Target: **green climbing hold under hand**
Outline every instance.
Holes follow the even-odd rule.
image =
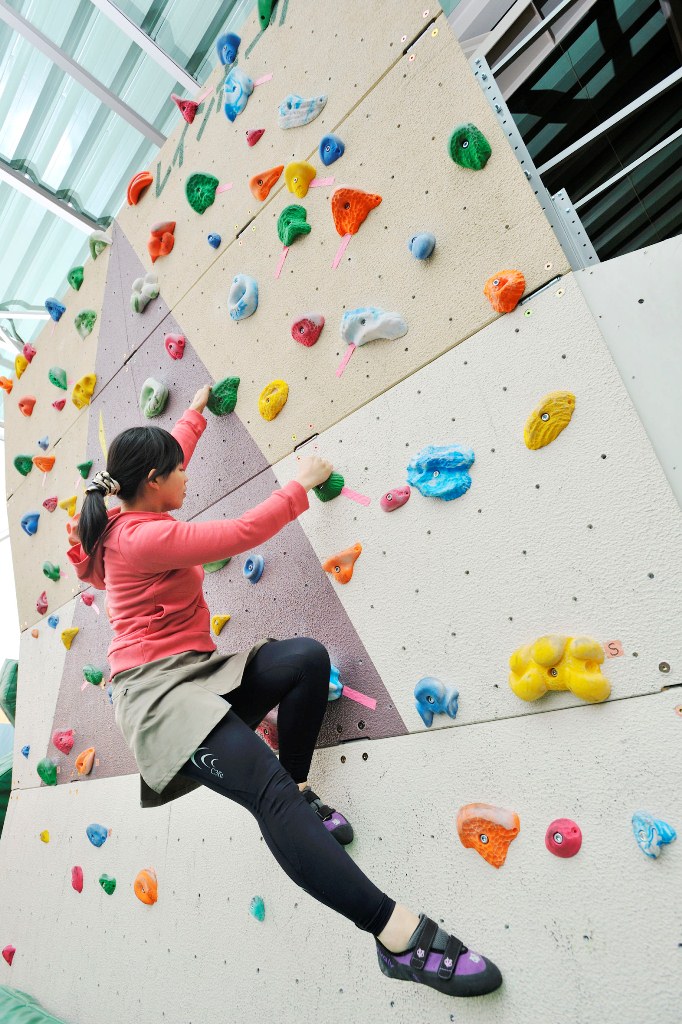
[[[116,886],[116,879],[106,874],[102,874],[99,878],[99,883],[105,892],[110,895],[114,893]]]
[[[237,393],[240,381],[239,377],[227,377],[212,386],[207,403],[207,407],[214,415],[221,416],[233,412],[237,401]]]
[[[313,488],[314,492],[318,498],[323,502],[331,501],[340,495],[345,483],[344,477],[340,473],[332,472],[329,478],[321,484]]]
[[[36,767],[37,772],[43,782],[47,785],[52,786],[57,784],[57,764],[50,758],[43,758]]]
[[[206,573],[210,573],[217,572],[225,566],[231,561],[231,557],[214,561],[209,563],[205,563],[202,567]]]
[[[297,204],[291,204],[284,208],[278,219],[277,226],[278,235],[280,240],[284,246],[290,246],[297,237],[309,234],[311,230],[311,225],[307,223],[307,213],[304,207]]]
[[[203,173],[195,173],[188,178],[185,186],[186,196],[190,205],[197,213],[202,214],[214,203],[216,192],[220,180],[211,174]]]

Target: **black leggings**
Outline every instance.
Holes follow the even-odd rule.
[[[331,834],[300,792],[296,783],[306,781],[321,722],[327,705],[330,670],[330,658],[324,646],[311,638],[294,638],[265,644],[247,665],[240,686],[224,696],[232,706],[180,772],[236,802],[255,815],[266,844],[289,877],[312,897],[350,919],[359,928],[377,936],[386,926],[396,903],[376,887],[365,875]],[[271,709],[278,705],[279,761],[267,744],[253,731]]]

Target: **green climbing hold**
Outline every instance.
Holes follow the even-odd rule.
[[[94,685],[98,685],[102,682],[103,676],[103,672],[91,665],[86,665],[83,669],[83,675],[86,680]]]
[[[18,455],[13,459],[13,464],[20,474],[26,476],[31,472],[33,465],[32,457],[25,455]]]
[[[74,322],[76,328],[81,338],[85,339],[92,331],[97,318],[97,313],[93,310],[87,309],[82,311],[75,317]]]
[[[483,169],[491,155],[491,147],[482,132],[473,123],[465,123],[457,126],[453,131],[449,141],[449,153],[454,162],[462,167],[475,170]]]
[[[83,283],[84,275],[84,268],[81,266],[77,266],[70,270],[67,275],[67,280],[69,284],[74,290],[78,291]]]
[[[231,561],[231,557],[215,561],[209,563],[205,563],[202,567],[206,573],[210,573],[217,572],[225,566]]]
[[[162,414],[166,406],[169,396],[169,390],[167,386],[153,378],[149,376],[142,386],[139,402],[140,408],[143,412],[146,418],[153,418]]]
[[[185,188],[187,198],[190,205],[197,213],[202,214],[214,203],[216,191],[219,184],[219,179],[210,174],[202,173],[194,173],[187,180]]]
[[[227,377],[212,386],[207,403],[207,407],[214,415],[221,416],[232,412],[235,408],[237,400],[237,393],[240,381],[239,377]]]
[[[48,561],[43,564],[42,570],[45,576],[51,580],[57,582],[61,577],[60,567]]]
[[[116,879],[106,874],[102,874],[99,878],[99,883],[103,889],[108,895],[112,895],[114,893],[116,886]]]
[[[297,237],[309,234],[311,230],[311,225],[306,222],[307,214],[305,208],[296,204],[292,204],[285,207],[282,211],[278,219],[277,228],[279,238],[283,245],[290,246]]]
[[[254,896],[251,900],[249,910],[252,916],[261,922],[264,920],[265,914],[265,908],[263,899],[259,896]]]
[[[77,464],[76,468],[77,468],[79,472],[83,479],[87,479],[88,475],[89,475],[93,465],[93,460],[88,460],[81,463]]]
[[[67,376],[65,370],[57,365],[49,369],[48,374],[48,378],[51,383],[60,389],[67,390]]]
[[[333,471],[329,478],[321,484],[313,488],[317,498],[323,502],[330,501],[339,496],[345,484],[344,476]]]
[[[95,261],[101,253],[105,250],[107,246],[112,244],[113,239],[101,230],[97,230],[91,233],[88,240],[91,258]]]
[[[258,7],[259,19],[261,27],[261,31],[263,31],[268,27],[275,1],[276,0],[258,0]]]
[[[50,758],[43,758],[38,764],[36,768],[38,774],[43,782],[47,785],[52,786],[57,784],[57,764]]]

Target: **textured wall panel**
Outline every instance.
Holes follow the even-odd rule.
[[[37,995],[50,1011],[69,1021],[163,1020],[175,1024],[207,1020],[252,1021],[267,1013],[280,1024],[319,1020],[333,1024],[465,1020],[526,1024],[530,1020],[551,1022],[673,1024],[678,1020],[682,986],[676,963],[682,917],[674,893],[679,881],[679,839],[653,863],[638,850],[629,824],[633,811],[643,806],[679,826],[681,814],[676,755],[680,723],[672,693],[475,726],[452,733],[352,745],[316,754],[311,777],[317,789],[352,819],[358,834],[350,854],[390,896],[428,913],[500,965],[506,984],[493,996],[464,1003],[415,985],[392,983],[380,974],[371,938],[294,886],[277,867],[247,812],[210,791],[197,791],[168,807],[140,811],[135,777],[12,793],[0,851],[1,941],[18,949],[11,969],[0,959],[1,981]],[[454,825],[460,804],[483,799],[518,811],[522,828],[499,872],[459,844]],[[558,816],[574,817],[583,831],[583,847],[573,860],[559,860],[544,849],[544,830]],[[152,908],[141,905],[131,887],[137,871],[152,865],[159,876],[159,900]],[[62,935],[91,935],[87,957],[75,958],[68,969],[51,921]],[[88,842],[84,828],[93,821],[112,830],[99,850]],[[265,900],[266,916],[262,925],[248,915],[249,902],[256,893]],[[83,866],[85,887],[79,896],[70,886],[71,866]],[[96,881],[103,871],[117,878],[115,895],[107,897]],[[51,832],[48,846],[37,837],[43,827]]]
[[[668,679],[658,671],[659,662],[680,664],[679,616],[682,587],[682,527],[679,511],[620,378],[572,275],[525,306],[501,319],[302,448],[329,457],[351,487],[373,498],[367,509],[341,497],[326,505],[313,500],[303,525],[321,559],[360,541],[364,547],[351,582],[336,589],[410,730],[425,729],[414,707],[413,688],[421,677],[432,674],[460,690],[459,723],[523,714],[578,702],[571,694],[552,694],[530,704],[516,697],[507,684],[508,657],[516,648],[546,633],[587,634],[601,641],[621,639],[626,655],[606,661],[602,669],[612,682],[614,699],[657,690]],[[476,452],[469,493],[451,502],[422,497],[415,487],[407,505],[387,515],[379,506],[380,495],[405,482],[407,463],[426,444],[459,444]],[[577,395],[573,420],[551,445],[532,452],[522,442],[525,419],[543,395],[554,389],[568,389]],[[282,484],[296,474],[295,457],[275,467]],[[431,729],[454,723],[445,716],[437,716]]]

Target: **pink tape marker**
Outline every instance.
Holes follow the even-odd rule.
[[[257,79],[253,81],[254,87],[261,85],[269,81],[273,78],[273,73],[268,73],[261,76]]]
[[[195,102],[200,105],[210,94],[213,89],[209,88],[204,91],[204,92],[197,96]]]
[[[43,473],[43,477],[42,486],[44,489],[47,476],[47,474],[45,473]]]
[[[285,246],[283,249],[275,271],[275,278],[278,279],[279,278],[285,261],[289,250],[289,246]]]
[[[352,689],[344,684],[342,692],[342,695],[372,710],[376,710],[376,700],[366,695]]]
[[[340,493],[350,499],[364,506],[369,506],[372,500],[368,497],[360,494],[345,486],[342,488]]]
[[[81,687],[81,692],[82,692],[90,685],[88,681],[89,680],[85,680]]]
[[[233,183],[228,183],[223,185],[219,185],[216,190],[216,194],[228,191],[233,188]]]
[[[332,270],[337,268],[348,245],[351,237],[350,233],[347,233],[342,240],[332,263]]]
[[[319,187],[333,185],[335,178],[332,176],[325,178],[316,178],[312,180],[309,184],[308,188]]]
[[[336,376],[340,378],[342,375],[356,347],[352,342],[347,347],[347,349],[339,365],[336,370]]]
[[[611,658],[625,656],[621,642],[617,640],[602,643],[602,645],[607,658]]]

